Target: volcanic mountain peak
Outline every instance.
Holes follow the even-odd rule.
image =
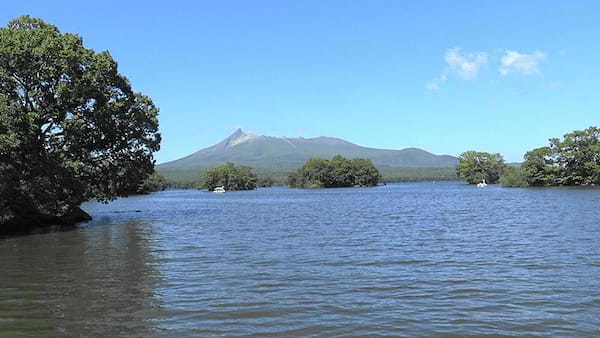
[[[342,139],[324,136],[311,138],[295,137],[297,138],[266,136],[246,133],[241,129],[237,129],[234,133],[222,141],[210,147],[205,148],[177,160],[158,165],[158,170],[186,170],[190,169],[214,167],[227,162],[261,168],[275,168],[291,170],[302,166],[306,160],[312,157],[331,158],[336,155],[341,155],[348,158],[369,158],[378,166],[393,167],[451,167],[457,164],[456,157],[445,155],[436,155],[417,148],[408,148],[400,150],[394,150],[370,148],[360,146]]]
[[[259,136],[254,134],[248,133],[243,132],[241,128],[238,128],[232,135],[227,138],[227,142],[226,146],[229,147],[235,146],[242,143],[258,138]]]

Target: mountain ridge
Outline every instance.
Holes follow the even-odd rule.
[[[302,166],[309,157],[319,157],[330,158],[336,155],[341,155],[348,158],[367,158],[373,161],[376,166],[383,167],[403,167],[414,168],[423,167],[436,168],[453,167],[457,162],[457,158],[450,155],[435,155],[419,148],[410,147],[399,150],[383,149],[364,147],[339,138],[323,136],[311,138],[295,137],[278,137],[246,133],[241,129],[237,129],[234,133],[211,147],[204,148],[182,158],[157,165],[157,170],[182,170],[214,167],[228,162],[260,168],[294,169]]]

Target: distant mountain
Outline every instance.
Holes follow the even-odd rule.
[[[180,159],[158,165],[157,170],[183,170],[213,167],[228,162],[265,169],[281,169],[288,170],[301,167],[308,158],[317,156],[329,159],[338,154],[348,158],[367,158],[372,160],[377,167],[422,167],[435,168],[452,167],[457,164],[457,158],[449,155],[436,155],[417,148],[408,148],[400,150],[389,150],[363,147],[338,138],[327,137],[305,138],[294,138],[263,136],[244,133],[240,128],[231,135],[217,144],[200,150]]]

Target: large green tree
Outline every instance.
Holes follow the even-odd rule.
[[[475,184],[481,182],[485,179],[486,182],[492,184],[497,183],[505,167],[504,159],[500,154],[496,153],[495,154],[483,152],[471,151],[463,152],[459,157],[459,162],[456,169],[458,177],[465,180],[470,184]]]
[[[23,16],[12,21],[4,28],[0,28],[0,216],[4,221],[25,214],[64,216],[76,210],[83,201],[91,199],[106,201],[136,191],[138,185],[154,170],[153,152],[159,149],[160,137],[157,118],[158,110],[149,98],[133,91],[129,81],[118,72],[117,64],[108,52],[97,53],[84,47],[82,38],[75,34],[61,33],[58,28],[39,19]]]
[[[563,139],[555,138],[550,139],[550,146],[538,148],[525,154],[523,168],[529,184],[535,186],[560,185],[583,185],[600,184],[600,127],[590,127],[584,130],[578,130],[565,134]]]
[[[600,184],[600,128],[596,127],[590,127],[584,130],[576,130],[570,133],[565,134],[562,140],[556,138],[550,139],[550,147],[553,153],[556,157],[556,162],[560,170],[558,183],[564,185],[579,185]]]

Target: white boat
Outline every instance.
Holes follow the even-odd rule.
[[[478,183],[477,186],[478,188],[482,188],[487,187],[487,184],[484,178],[482,181],[483,182]]]
[[[214,187],[216,188],[212,191],[215,193],[225,193],[225,190],[223,186],[219,186],[221,187]]]

